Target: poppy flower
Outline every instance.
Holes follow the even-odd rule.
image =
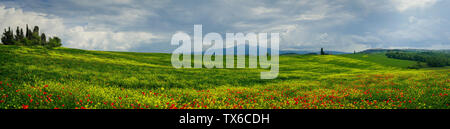
[[[23,110],[24,109],[28,109],[29,107],[29,105],[22,105]]]

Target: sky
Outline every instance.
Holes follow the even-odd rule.
[[[26,24],[39,26],[41,31],[47,35],[60,37],[64,47],[92,50],[146,52],[158,52],[169,53],[178,47],[170,45],[172,35],[178,32],[184,32],[193,36],[194,24],[203,24],[203,35],[210,32],[220,33],[224,37],[225,33],[280,33],[280,50],[301,51],[318,51],[321,47],[325,50],[351,52],[374,48],[409,48],[432,49],[450,49],[450,7],[450,0],[283,0],[277,1],[269,0],[149,0],[14,0],[0,0],[0,28],[19,26],[25,28]]]

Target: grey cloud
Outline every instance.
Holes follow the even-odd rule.
[[[281,38],[280,49],[318,50],[321,46],[332,50],[349,51],[378,47],[425,47],[434,46],[448,49],[449,43],[449,32],[450,17],[444,13],[450,11],[447,7],[450,5],[450,1],[438,0],[358,0],[304,0],[294,1],[248,0],[244,1],[238,0],[217,0],[207,1],[199,0],[187,1],[177,0],[163,1],[157,0],[153,1],[143,0],[101,0],[97,1],[83,0],[7,0],[0,2],[0,4],[7,7],[21,9],[25,12],[33,12],[51,15],[61,19],[64,27],[69,28],[82,27],[83,31],[103,33],[108,36],[98,37],[98,39],[84,40],[85,45],[95,41],[102,41],[102,45],[111,45],[106,47],[98,46],[94,48],[110,50],[116,48],[127,51],[169,52],[177,46],[169,46],[170,36],[179,30],[192,35],[194,24],[203,24],[203,33],[214,32],[223,34],[229,32],[281,32]],[[129,39],[134,43],[118,43],[107,38],[126,32],[138,35],[144,33],[155,38],[152,39],[142,38]],[[69,37],[67,42],[78,42],[73,38]]]

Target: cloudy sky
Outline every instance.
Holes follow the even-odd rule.
[[[450,49],[450,7],[450,0],[285,0],[281,1],[265,0],[165,0],[52,0],[0,0],[0,27],[34,25],[38,25],[47,35],[58,36],[62,38],[64,47],[76,48],[92,50],[121,51],[152,52],[170,52],[178,46],[170,46],[171,35],[181,31],[192,35],[194,24],[203,24],[203,33],[214,32],[223,34],[241,32],[280,32],[280,50],[319,50],[322,46],[328,50],[352,52],[372,48],[414,48],[437,49]]]

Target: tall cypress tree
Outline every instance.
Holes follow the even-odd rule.
[[[321,55],[325,55],[325,53],[322,47],[320,53]]]
[[[44,46],[47,44],[46,37],[45,33],[42,33],[40,37],[41,37],[41,45]]]
[[[24,35],[23,29],[21,27],[20,31],[20,35],[22,40],[25,38]]]
[[[20,35],[20,30],[18,26],[17,25],[15,39],[16,41],[20,41],[21,40]]]
[[[31,37],[30,34],[31,36],[31,31],[29,29],[28,24],[26,24],[26,37],[29,41]]]

